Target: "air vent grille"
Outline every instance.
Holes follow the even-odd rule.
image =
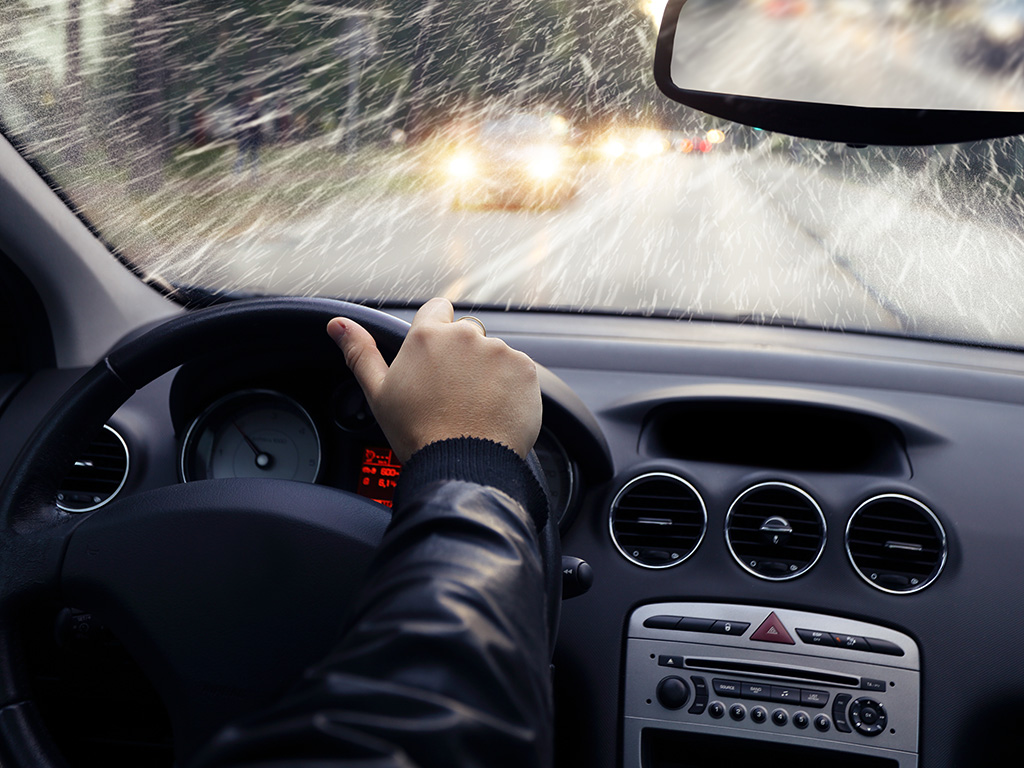
[[[947,551],[945,533],[937,518],[929,508],[915,499],[897,494],[886,494],[869,499],[854,511],[847,526],[846,537],[847,553],[858,574],[874,587],[886,592],[903,594],[915,592],[925,588],[937,578],[944,565]]]
[[[57,506],[65,511],[76,512],[90,511],[107,503],[119,492],[127,477],[129,464],[129,455],[125,440],[112,428],[106,424],[97,439],[83,452],[58,488]]]
[[[778,482],[767,482],[748,488],[732,504],[726,518],[726,539],[732,555],[745,570],[761,578],[772,580],[782,580],[794,578],[804,573],[816,563],[824,547],[826,539],[826,522],[821,510],[809,494],[790,484]]]
[[[706,508],[700,495],[692,485],[682,478],[672,474],[659,472],[645,474],[633,479],[620,490],[611,504],[610,523],[611,538],[622,555],[635,564],[650,568],[664,568],[677,565],[687,559],[697,549],[705,534],[707,522]]]

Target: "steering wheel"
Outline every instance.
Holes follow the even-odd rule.
[[[373,335],[386,360],[394,359],[409,325],[381,311],[329,299],[274,299],[237,302],[189,313],[168,322],[115,349],[87,373],[57,403],[27,443],[0,491],[0,764],[14,768],[56,768],[64,763],[43,723],[29,685],[23,636],[26,612],[46,599],[94,613],[112,630],[154,684],[171,716],[177,764],[182,764],[228,721],[273,703],[311,664],[322,658],[337,641],[340,625],[389,522],[390,511],[358,495],[328,487],[280,480],[217,479],[155,489],[119,499],[92,513],[70,514],[55,507],[56,490],[67,469],[111,415],[139,388],[191,359],[229,349],[256,354],[300,337],[333,347],[324,330],[328,319],[341,314],[360,323]],[[551,520],[540,535],[553,640],[562,593],[557,523]]]

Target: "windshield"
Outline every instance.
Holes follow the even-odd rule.
[[[1021,139],[919,149],[859,148],[797,140],[713,119],[666,101],[653,84],[651,60],[663,3],[652,0],[369,0],[345,4],[283,0],[4,0],[0,9],[0,121],[7,136],[41,168],[112,248],[146,280],[168,289],[234,294],[314,294],[381,303],[416,303],[438,294],[464,305],[679,316],[858,330],[1024,346]],[[960,37],[959,67],[978,72],[1017,71],[1024,60],[1024,18],[1017,3],[993,3],[968,16],[957,3],[919,0],[761,0],[708,5],[721,40],[703,39],[694,57],[725,49],[735,14],[767,24],[816,15],[853,38],[888,46],[907,14],[938,14]]]

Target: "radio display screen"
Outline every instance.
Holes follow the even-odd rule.
[[[357,490],[359,494],[388,507],[392,507],[394,492],[400,472],[401,466],[391,449],[386,447],[376,446],[366,446],[364,450]]]

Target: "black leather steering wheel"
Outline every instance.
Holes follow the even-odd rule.
[[[182,315],[115,349],[86,374],[57,403],[27,443],[0,491],[0,764],[14,768],[54,768],[64,764],[42,722],[29,685],[22,633],[25,613],[45,599],[93,612],[115,633],[156,687],[171,717],[177,762],[181,765],[227,721],[275,701],[309,664],[319,660],[335,644],[343,617],[390,519],[388,510],[357,495],[322,486],[278,480],[209,480],[156,489],[117,500],[92,513],[69,514],[55,507],[56,490],[68,467],[113,413],[139,388],[187,361],[228,348],[256,354],[294,338],[316,338],[333,347],[324,330],[330,317],[346,315],[368,328],[388,361],[397,353],[409,325],[378,310],[327,299],[274,299],[237,302]],[[557,524],[552,520],[540,534],[553,639],[560,604],[561,582]]]

